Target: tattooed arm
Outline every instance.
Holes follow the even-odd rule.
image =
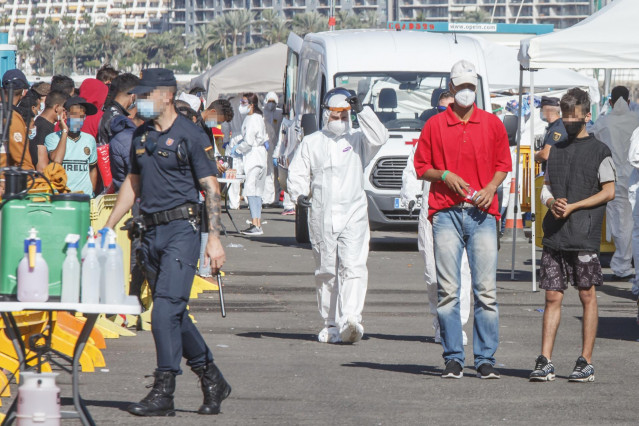
[[[205,193],[205,200],[209,224],[209,229],[207,245],[205,251],[205,266],[210,264],[211,268],[216,272],[221,268],[226,260],[224,250],[219,238],[222,227],[221,222],[221,196],[217,179],[213,175],[199,180],[200,185]]]

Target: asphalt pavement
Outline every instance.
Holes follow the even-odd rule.
[[[196,376],[183,364],[184,373],[178,377],[175,401],[178,416],[171,418],[137,418],[125,412],[126,406],[146,396],[156,360],[151,332],[138,332],[137,336],[106,341],[106,370],[81,375],[82,391],[97,425],[305,425],[540,424],[582,425],[637,424],[637,377],[639,372],[637,306],[627,282],[607,282],[598,292],[600,321],[593,361],[596,372],[596,382],[583,384],[566,382],[581,348],[581,307],[576,290],[567,290],[553,359],[558,375],[554,383],[529,383],[527,377],[539,352],[544,292],[532,292],[530,246],[523,240],[516,244],[515,280],[510,280],[511,242],[502,241],[498,274],[498,297],[500,313],[500,345],[496,357],[501,380],[479,380],[472,366],[472,320],[465,326],[470,342],[466,349],[465,375],[461,380],[440,379],[443,364],[441,346],[434,341],[423,276],[423,261],[417,250],[416,234],[373,232],[369,260],[369,285],[364,314],[365,339],[353,345],[318,344],[316,334],[323,327],[317,309],[313,276],[314,262],[309,245],[298,245],[294,238],[294,217],[279,215],[281,209],[264,211],[264,236],[248,238],[233,233],[222,239],[227,251],[225,287],[227,318],[221,318],[217,292],[204,293],[190,303],[191,312],[233,390],[218,416],[201,416],[195,413],[202,400]],[[61,375],[58,380],[64,396],[69,396],[69,376]],[[245,227],[248,210],[233,212],[239,227]],[[231,228],[226,215],[223,222]]]

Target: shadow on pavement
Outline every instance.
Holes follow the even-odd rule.
[[[626,288],[621,288],[612,284],[604,282],[604,284],[596,289],[596,291],[612,296],[635,301],[637,300],[637,296],[633,295],[630,288],[624,289]],[[621,282],[617,282],[617,284],[622,285],[630,285],[629,283]]]
[[[133,403],[138,401],[128,401],[106,400],[88,400],[84,399],[83,401],[88,408],[95,407],[115,408],[123,411],[127,411],[127,407]],[[73,399],[69,397],[61,397],[61,406],[73,406]]]
[[[378,237],[372,236],[369,244],[370,251],[379,252],[393,252],[397,251],[408,252],[418,252],[417,243],[417,238],[400,238]]]
[[[442,369],[438,367],[418,364],[386,364],[366,362],[352,362],[347,364],[341,364],[345,367],[351,367],[366,368],[376,370],[421,375],[441,376]]]
[[[301,340],[316,341],[318,337],[314,334],[302,333],[288,333],[266,332],[247,332],[245,333],[241,333],[235,334],[240,337],[255,338],[269,337],[274,338],[293,340]]]
[[[600,317],[598,326],[597,337],[598,338],[632,341],[636,341],[639,337],[639,327],[637,326],[635,317]],[[583,317],[576,317],[581,321]]]
[[[418,335],[401,335],[383,334],[369,333],[364,335],[364,340],[368,339],[376,339],[396,341],[418,342],[429,343],[435,343],[433,337],[422,336]]]

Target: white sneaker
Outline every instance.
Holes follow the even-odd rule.
[[[463,344],[465,347],[468,343],[468,339],[465,331],[462,330],[463,340]]]
[[[363,337],[364,331],[364,327],[353,318],[349,317],[346,322],[342,327],[340,331],[340,337],[342,342],[349,343],[354,343],[359,341]]]
[[[327,327],[322,329],[318,335],[318,341],[321,343],[337,343],[341,342],[339,334],[337,327]]]

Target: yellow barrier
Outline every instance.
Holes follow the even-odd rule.
[[[520,163],[522,166],[522,175],[520,179],[521,183],[521,212],[531,212],[531,202],[530,198],[531,194],[530,181],[530,169],[529,164],[531,153],[530,146],[520,146]],[[541,166],[539,163],[535,163],[535,167],[534,176],[538,176],[541,171]],[[515,166],[513,163],[513,170]]]
[[[543,232],[542,223],[545,216],[548,210],[546,206],[541,203],[540,199],[544,176],[535,178],[535,193],[537,198],[536,201],[536,220],[535,224],[536,230],[536,239],[535,243],[538,247],[542,247]],[[606,218],[604,215],[604,220],[602,228],[600,251],[603,253],[613,253],[615,250],[615,246],[611,239],[610,243],[607,241],[606,224]]]

